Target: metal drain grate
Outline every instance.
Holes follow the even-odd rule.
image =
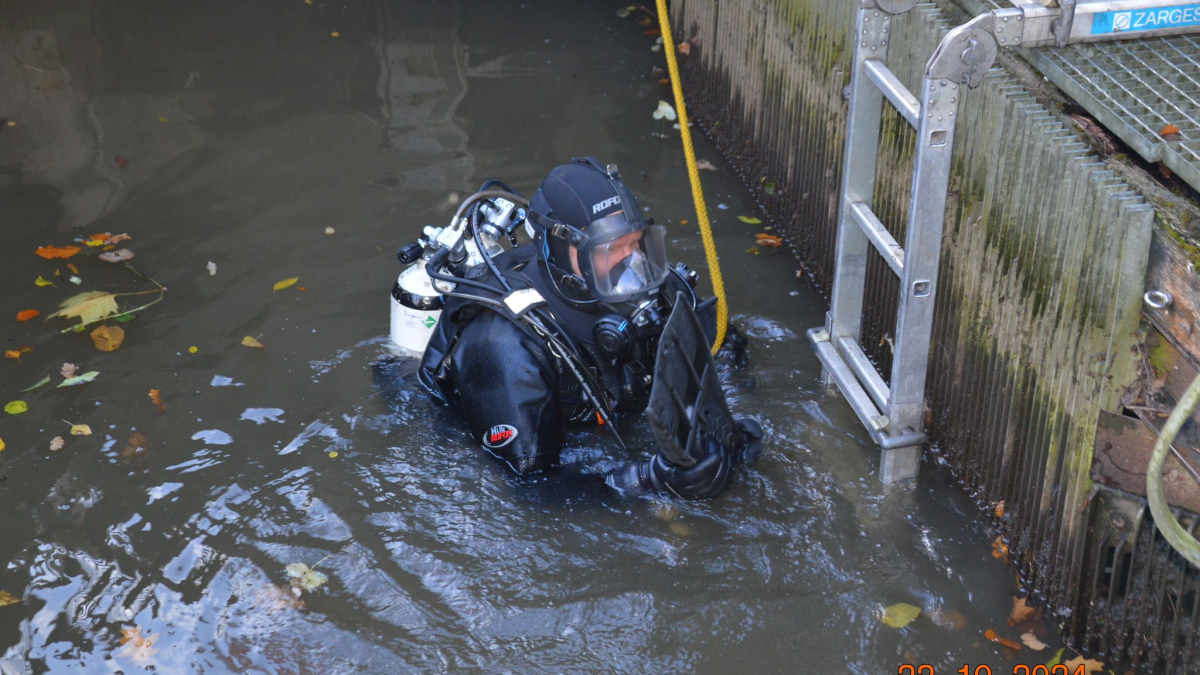
[[[1127,41],[1079,44],[1063,48],[1019,49],[1019,54],[1147,161],[1161,163],[1200,191],[1200,38],[1184,35]],[[974,14],[1013,6],[1005,0],[959,0],[959,4]],[[1179,127],[1179,140],[1165,140],[1159,134],[1169,123]]]

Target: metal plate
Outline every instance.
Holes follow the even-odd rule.
[[[1148,162],[1160,162],[1193,187],[1200,190],[1200,40],[1195,34],[1166,37],[1075,45],[1064,48],[1019,49],[1019,54]],[[1014,6],[1007,0],[957,0],[967,11],[976,14]],[[1179,140],[1168,141],[1158,134],[1170,123],[1179,128]]]

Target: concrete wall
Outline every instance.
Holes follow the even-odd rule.
[[[1079,574],[1086,564],[1088,509],[1095,489],[1089,476],[1099,412],[1120,412],[1120,394],[1136,378],[1139,313],[1155,210],[1098,159],[1058,112],[1045,107],[1013,74],[995,67],[978,90],[964,90],[955,145],[927,391],[933,440],[981,503],[1006,502],[1004,517],[1012,560],[1067,623],[1080,601]],[[694,43],[683,74],[691,112],[738,166],[792,246],[814,283],[829,293],[847,104],[841,92],[849,83],[849,39],[858,2],[847,0],[674,0],[672,11],[676,38]],[[914,135],[897,112],[885,112],[874,209],[901,243],[910,187]],[[927,60],[946,31],[963,19],[932,3],[924,3],[894,20],[889,67],[914,92]],[[869,265],[863,345],[887,377],[898,282],[875,254]],[[774,182],[774,195],[760,188]]]

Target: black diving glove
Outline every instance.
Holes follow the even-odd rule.
[[[666,460],[659,454],[648,460],[631,462],[609,474],[605,480],[608,485],[624,496],[638,497],[650,494],[672,495],[688,500],[702,500],[716,498],[728,484],[732,476],[732,467],[736,464],[752,464],[761,452],[762,429],[754,420],[736,420],[743,441],[740,448],[729,448],[715,439],[708,440],[704,457],[692,467],[683,468]]]

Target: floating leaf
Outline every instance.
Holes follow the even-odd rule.
[[[653,119],[657,120],[665,118],[668,121],[674,121],[678,118],[676,112],[668,102],[660,100],[657,108],[652,115]]]
[[[1040,641],[1032,632],[1026,632],[1020,636],[1022,641],[1028,648],[1034,651],[1040,651],[1045,649],[1049,646]]]
[[[759,255],[761,250],[755,247],[751,247],[747,249],[746,248],[746,252],[753,255]]]
[[[217,271],[217,267],[215,263],[210,260],[206,266],[207,271],[209,272],[210,276],[215,276]]]
[[[744,223],[755,225],[763,223],[760,219],[754,217],[742,215],[738,216],[738,220]]]
[[[165,412],[165,405],[162,403],[160,390],[156,389],[151,389],[149,393],[150,400],[158,407],[160,413]]]
[[[1053,667],[1061,664],[1065,649],[1060,648],[1054,657],[1044,665],[1049,669],[1053,669]]]
[[[1087,659],[1082,656],[1078,657],[1069,661],[1065,662],[1069,672],[1075,674],[1081,667],[1086,675],[1103,672],[1104,667],[1104,663],[1093,659]]]
[[[774,195],[776,192],[776,185],[773,183],[765,183],[763,186],[764,191],[769,195]]]
[[[112,233],[103,233],[93,234],[84,241],[85,245],[89,247],[101,247],[105,245],[108,239],[112,237]]]
[[[690,55],[691,48],[691,44],[687,42],[683,42],[678,45],[677,50],[681,53],[685,55]]]
[[[75,246],[58,247],[50,246],[43,246],[34,251],[39,256],[49,260],[59,258],[64,259],[69,258],[77,254],[81,249]]]
[[[1027,620],[1035,613],[1035,609],[1031,607],[1027,604],[1026,598],[1021,598],[1013,597],[1013,607],[1010,615],[1009,622],[1009,626],[1015,626]]]
[[[4,407],[4,411],[11,415],[15,415],[23,413],[28,410],[28,406],[26,402],[19,400],[8,402]]]
[[[49,445],[49,449],[56,452],[62,449],[65,445],[65,440],[60,436],[55,436],[51,441]]]
[[[83,424],[78,425],[73,425],[70,430],[70,435],[91,435],[92,431],[89,425]]]
[[[293,563],[288,565],[285,569],[292,585],[308,591],[314,590],[328,581],[326,574],[310,569],[305,563]]]
[[[61,383],[55,388],[74,386],[89,382],[95,379],[99,375],[99,371],[90,371],[81,375],[68,378]]]
[[[696,166],[698,170],[718,171],[718,168],[707,159],[701,159],[697,161]]]
[[[75,274],[79,274],[79,269],[72,263],[67,263],[67,267]],[[61,276],[60,272],[57,270],[55,271],[56,276]]]
[[[994,558],[1007,560],[1008,554],[1008,547],[1004,544],[1001,536],[997,536],[995,540],[992,543],[992,554]]]
[[[899,603],[885,608],[882,617],[882,621],[887,625],[894,628],[902,628],[910,623],[917,618],[921,612],[920,608],[910,604],[904,603]]]
[[[127,441],[126,445],[122,450],[120,454],[126,458],[132,458],[137,456],[144,452],[148,449],[148,440],[145,435],[140,432],[134,432]]]
[[[634,5],[629,5],[618,10],[616,15],[620,18],[626,18],[634,12],[638,10],[638,6]]]
[[[1005,512],[1005,500],[1001,500],[994,506],[994,513],[997,518],[1002,518]]]
[[[72,276],[67,280],[71,283],[76,285],[80,285],[82,284],[82,280],[80,277],[76,276]]]
[[[256,592],[257,605],[266,609],[270,615],[286,609],[304,609],[307,605],[299,596],[300,590],[294,586],[288,585],[277,586],[269,583],[265,588]]]
[[[687,225],[689,224],[689,220],[685,219],[680,220],[680,222],[681,225]]]
[[[198,347],[193,345],[188,348],[188,352],[192,354],[194,354],[198,352],[199,351]]]
[[[125,241],[131,240],[132,238],[130,235],[123,233],[115,235],[112,236],[104,242],[107,245],[111,245]]]
[[[53,283],[45,279],[41,275],[35,280],[35,284],[40,287],[50,286],[55,287]]]
[[[4,354],[5,358],[15,359],[19,360],[21,356],[21,352],[18,350],[7,350]]]
[[[334,459],[336,459],[339,455],[340,454],[336,451],[330,451],[328,454],[329,458]]]
[[[0,453],[4,450],[6,446],[3,440],[4,439],[0,439]],[[0,607],[7,603],[2,602],[4,593],[0,590]]]
[[[278,291],[289,287],[293,285],[298,281],[298,277],[294,277],[278,281],[274,286],[274,291]]]
[[[117,326],[100,326],[91,332],[90,336],[96,346],[100,351],[109,352],[114,351],[120,347],[125,336],[124,330]]]
[[[65,378],[70,378],[74,376],[77,371],[77,365],[69,363],[64,363],[60,371],[61,375]]]
[[[242,339],[241,344],[244,346],[255,348],[265,348],[265,346],[252,336],[247,336]]]
[[[18,603],[20,600],[14,596],[4,591],[0,591],[0,607]],[[0,448],[1,450],[4,444],[0,443]]]
[[[335,229],[332,227],[326,227],[323,233],[327,235],[331,235],[335,234]]]
[[[966,616],[959,612],[951,610],[940,609],[936,609],[929,613],[929,617],[934,624],[948,630],[960,630],[966,627],[969,622]]]
[[[30,320],[40,315],[42,313],[38,310],[34,309],[21,310],[17,315],[17,320],[22,322]]]
[[[127,657],[140,662],[150,661],[157,652],[153,647],[154,642],[158,639],[158,635],[146,637],[142,636],[140,627],[122,628],[122,637],[119,642],[124,646],[113,654],[120,657]]]
[[[34,385],[28,388],[21,391],[22,393],[36,389],[47,384],[51,381],[51,376],[46,376],[41,380]]]
[[[1018,651],[1022,649],[1022,646],[1018,643],[1000,636],[993,629],[988,629],[985,633],[985,637],[989,640],[1014,650]]]
[[[123,313],[111,317],[113,321],[120,323],[127,323],[132,321],[135,317],[135,315],[128,313]]]
[[[78,317],[82,325],[102,320],[108,316],[117,313],[118,309],[115,294],[99,291],[89,291],[73,296],[62,303],[58,312],[49,316],[48,318],[60,317],[67,318]]]
[[[109,262],[120,262],[134,258],[135,256],[134,252],[126,248],[120,249],[100,254],[99,259]]]
[[[756,235],[756,243],[757,245],[769,248],[778,248],[782,246],[783,242],[782,238],[764,233],[760,233]]]

